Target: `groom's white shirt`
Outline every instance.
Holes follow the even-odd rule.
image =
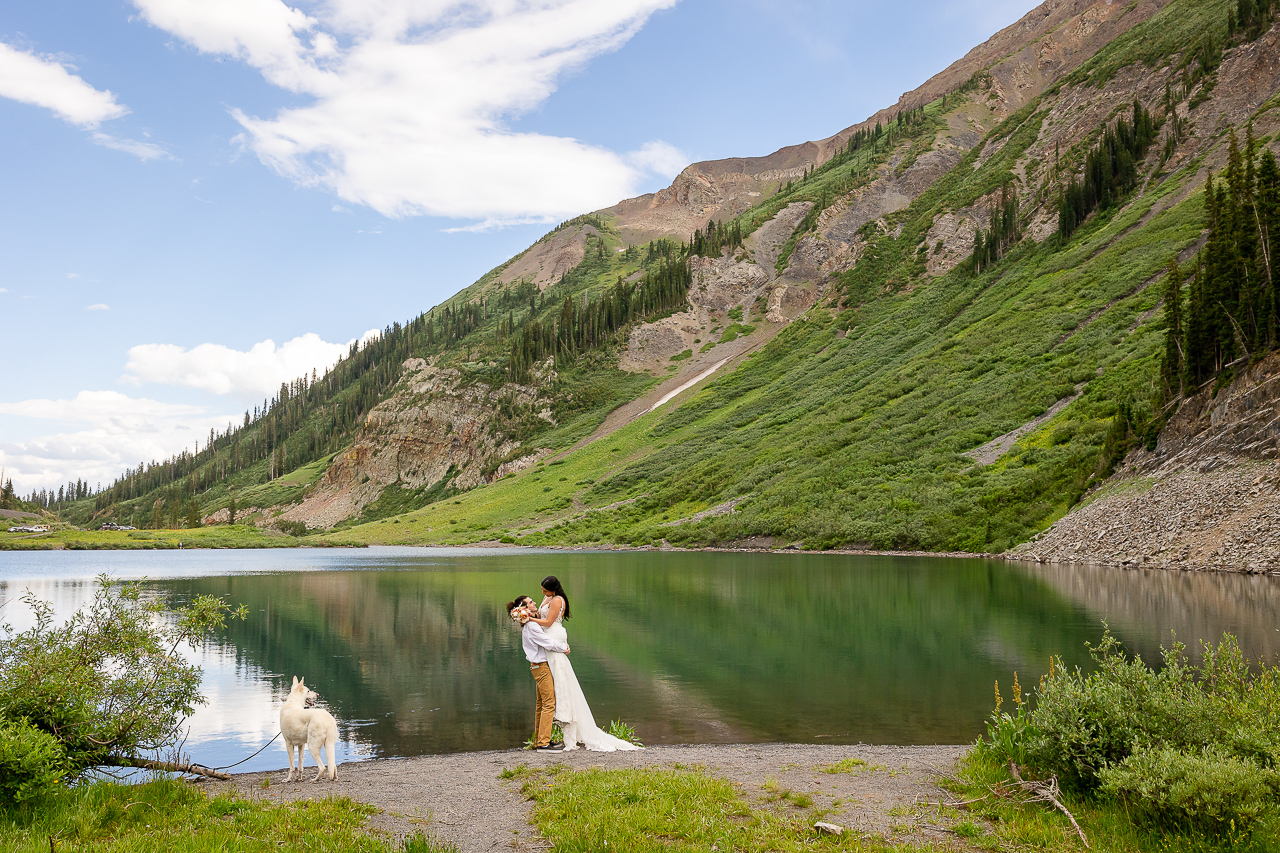
[[[547,662],[546,650],[563,653],[568,651],[568,645],[557,641],[550,637],[542,627],[535,622],[529,620],[522,628],[522,643],[524,652],[528,661],[534,664]]]

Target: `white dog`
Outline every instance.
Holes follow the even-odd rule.
[[[294,751],[297,750],[297,779],[302,780],[304,763],[303,746],[307,746],[318,769],[312,782],[318,781],[326,768],[320,759],[320,750],[324,750],[327,760],[327,770],[330,781],[336,781],[335,749],[339,737],[335,718],[323,708],[311,707],[319,695],[304,686],[304,680],[294,676],[290,694],[280,711],[280,728],[289,758],[289,775],[285,781],[294,781]]]

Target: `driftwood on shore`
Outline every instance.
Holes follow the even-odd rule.
[[[1078,834],[1086,848],[1090,846],[1083,831],[1072,814],[1061,801],[1059,797],[1060,791],[1056,776],[1050,777],[1048,782],[1023,780],[1018,767],[1014,762],[1010,761],[1009,766],[1011,774],[1018,787],[1031,795],[1028,801],[1035,802],[1046,802],[1051,804],[1064,814],[1068,818]]]
[[[192,763],[173,762],[127,757],[113,756],[105,766],[126,767],[182,773],[187,773],[225,781],[232,779],[230,774],[198,764]]]

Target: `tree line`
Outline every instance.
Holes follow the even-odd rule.
[[[1191,264],[1187,294],[1182,294],[1188,277],[1173,258],[1170,262],[1165,282],[1166,340],[1163,373],[1170,390],[1194,389],[1240,361],[1256,358],[1277,347],[1280,337],[1280,282],[1274,267],[1280,247],[1280,172],[1275,155],[1267,148],[1260,153],[1250,125],[1242,152],[1234,128],[1229,135],[1227,166],[1217,180],[1211,175],[1205,186],[1206,242]]]
[[[672,313],[685,307],[692,276],[687,255],[683,250],[670,258],[657,254],[658,261],[646,273],[637,285],[630,285],[620,277],[614,286],[592,301],[588,296],[581,305],[571,296],[566,296],[558,316],[546,320],[534,319],[521,325],[518,335],[513,330],[507,365],[508,377],[514,382],[529,382],[531,367],[551,357],[572,362],[581,352],[602,346],[611,341],[616,331],[634,320],[646,320]]]
[[[1113,128],[1104,126],[1102,137],[1086,154],[1083,174],[1078,178],[1073,174],[1061,195],[1058,206],[1059,219],[1058,232],[1063,240],[1067,240],[1094,210],[1111,206],[1134,188],[1138,179],[1138,164],[1142,162],[1150,145],[1156,137],[1159,127],[1148,110],[1134,99],[1131,120],[1120,117]]]

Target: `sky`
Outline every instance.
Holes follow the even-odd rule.
[[[426,311],[531,244],[557,222],[665,186],[691,161],[768,154],[783,146],[826,137],[889,105],[1035,6],[1030,0],[333,0],[27,0],[0,6],[0,468],[21,494],[79,479],[105,486],[127,469],[195,446],[270,397],[283,381],[330,366],[356,341]]]

